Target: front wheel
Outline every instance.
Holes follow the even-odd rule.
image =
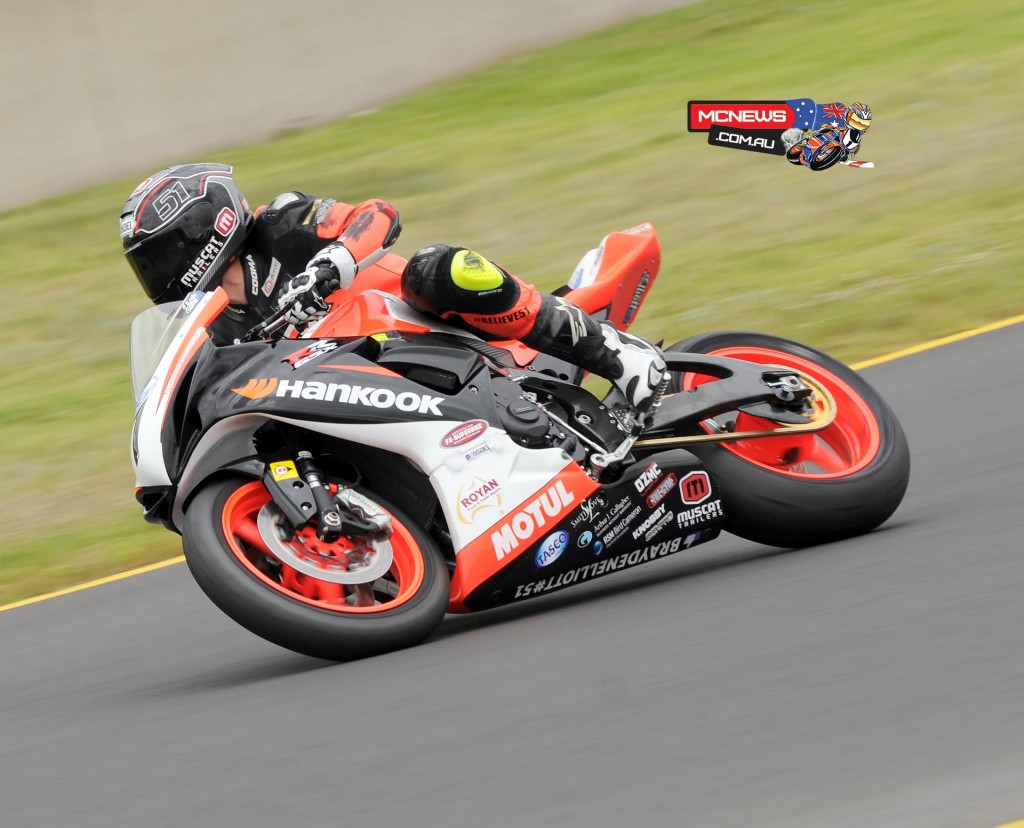
[[[837,163],[844,159],[847,154],[845,148],[841,142],[836,140],[830,140],[820,147],[813,153],[808,165],[812,171],[823,171],[829,169]]]
[[[696,336],[671,346],[668,351],[700,353],[791,369],[814,385],[825,388],[834,400],[835,418],[823,431],[696,445],[686,446],[703,462],[722,490],[726,531],[756,542],[783,547],[800,547],[833,541],[871,531],[890,517],[901,502],[909,482],[910,458],[906,437],[894,413],[873,388],[856,372],[820,351],[790,340],[758,333],[724,332]],[[705,432],[758,431],[778,428],[777,423],[742,412],[733,412],[702,423]],[[671,390],[685,392],[716,378],[686,373],[673,375]]]
[[[447,607],[449,581],[443,556],[426,533],[395,507],[372,491],[361,492],[391,516],[394,532],[386,541],[343,537],[332,543],[320,542],[311,524],[296,531],[281,516],[262,481],[236,477],[212,481],[195,496],[186,511],[182,534],[186,561],[198,585],[222,611],[252,632],[276,644],[309,656],[342,661],[390,651],[420,643],[439,626]]]

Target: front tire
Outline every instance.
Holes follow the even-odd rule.
[[[695,336],[671,346],[668,351],[703,353],[789,368],[831,392],[837,411],[834,422],[821,432],[687,446],[705,465],[722,490],[726,531],[759,543],[788,548],[831,542],[871,531],[889,518],[900,504],[909,482],[910,456],[906,437],[895,415],[875,390],[856,372],[820,351],[790,340],[757,333],[725,332]],[[737,432],[778,427],[771,421],[736,411],[734,425]],[[715,379],[686,373],[673,375],[671,390],[685,391]],[[723,416],[702,426],[708,432],[718,429]]]
[[[833,140],[828,142],[817,150],[810,161],[809,165],[812,171],[823,171],[830,168],[843,159],[846,154],[845,149],[841,142]]]
[[[437,547],[424,530],[373,491],[361,491],[391,515],[394,531],[389,541],[390,567],[383,573],[366,566],[372,576],[357,584],[359,567],[351,564],[353,554],[363,561],[373,560],[374,551],[343,537],[335,544],[318,543],[312,526],[303,527],[290,541],[267,542],[261,530],[266,532],[266,517],[274,508],[267,488],[260,481],[235,476],[210,482],[192,500],[185,515],[182,534],[186,560],[194,578],[207,595],[228,616],[257,635],[283,647],[309,656],[340,661],[383,653],[419,644],[441,624],[447,606],[449,587],[446,563]],[[276,547],[295,551],[292,557],[274,551]],[[322,567],[322,577],[317,577],[316,567]]]

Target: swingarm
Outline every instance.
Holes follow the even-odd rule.
[[[711,355],[667,352],[665,358],[670,371],[683,376],[687,374],[716,378],[711,382],[704,382],[665,396],[651,417],[644,438],[634,444],[639,448],[678,446],[698,442],[723,442],[778,435],[783,433],[820,431],[835,419],[835,403],[830,393],[820,385],[792,370]],[[720,424],[713,418],[729,412],[741,412],[778,424],[777,428],[735,431],[732,423]]]

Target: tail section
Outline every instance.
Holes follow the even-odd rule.
[[[562,295],[591,314],[609,321],[621,330],[626,329],[635,318],[660,269],[660,245],[653,225],[645,223],[624,231],[614,232],[604,238],[599,247],[587,253],[575,270],[566,291]]]

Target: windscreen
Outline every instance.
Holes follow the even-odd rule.
[[[139,314],[132,322],[130,334],[130,366],[132,389],[137,408],[144,401],[147,387],[163,356],[201,297],[202,293],[192,293],[182,302],[166,303],[154,306]]]

